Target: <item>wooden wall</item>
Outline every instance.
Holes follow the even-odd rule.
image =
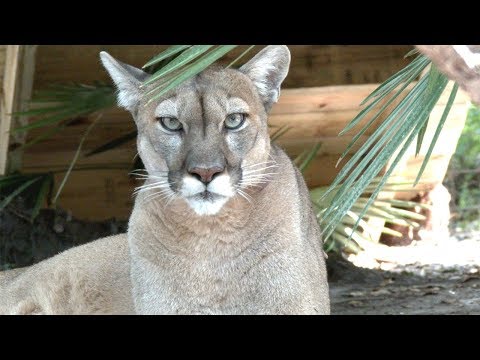
[[[360,110],[359,103],[378,85],[370,83],[380,83],[407,64],[403,56],[410,50],[410,46],[302,46],[290,46],[292,53],[292,65],[280,101],[272,111],[270,123],[275,126],[289,124],[293,128],[278,141],[292,157],[319,140],[323,145],[314,162],[305,175],[309,186],[329,185],[339,170],[335,165],[351,136],[336,137],[339,132]],[[115,150],[87,158],[81,156],[77,164],[78,168],[101,164],[109,169],[98,171],[85,170],[73,172],[60,199],[61,206],[72,211],[77,217],[91,219],[128,218],[133,202],[131,194],[136,182],[127,175],[136,152],[135,143],[131,142]],[[41,89],[51,83],[74,81],[88,84],[95,80],[110,81],[98,58],[99,51],[106,50],[122,61],[140,66],[165,47],[156,46],[50,46],[42,45],[37,49],[34,89]],[[94,118],[81,119],[50,139],[26,150],[23,159],[23,172],[60,171],[67,167],[74,155],[81,136]],[[114,138],[133,130],[135,126],[128,113],[119,109],[113,109],[106,112],[84,144],[84,153]],[[458,110],[452,121],[456,123],[464,120],[464,110]],[[456,106],[460,109],[467,100],[458,98]],[[39,134],[39,130],[29,132],[29,139]],[[58,173],[56,179],[59,184],[64,173]],[[446,141],[453,142],[452,138],[439,140],[439,144]],[[232,54],[225,61],[231,61]],[[451,125],[456,129],[460,125]]]
[[[379,83],[409,63],[403,57],[413,47],[408,45],[358,45],[342,46],[310,45],[291,45],[290,49],[292,54],[290,73],[284,83],[285,88],[309,87],[351,84]],[[103,50],[107,51],[113,56],[124,62],[140,67],[156,54],[165,49],[167,45],[85,45],[81,46],[43,45],[38,48],[36,60],[35,89],[42,88],[51,83],[74,81],[88,83],[97,80],[110,81],[99,60],[99,52]],[[247,47],[241,46],[233,52],[226,55],[222,62],[228,63]],[[259,51],[263,46],[257,46],[245,59]]]

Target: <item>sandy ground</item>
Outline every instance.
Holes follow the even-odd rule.
[[[404,247],[373,247],[368,251],[349,257],[349,261],[336,258],[329,261],[332,314],[401,314],[480,314],[480,232],[477,233],[459,234],[438,241],[430,240],[419,241]]]

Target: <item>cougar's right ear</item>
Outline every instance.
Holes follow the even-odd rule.
[[[105,51],[100,52],[100,57],[103,65],[118,88],[118,92],[117,97],[118,105],[132,112],[134,111],[138,104],[141,96],[140,84],[150,75],[142,71],[142,70],[121,62],[115,59]]]

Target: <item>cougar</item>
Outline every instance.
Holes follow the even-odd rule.
[[[268,134],[267,115],[280,94],[280,86],[289,71],[290,53],[286,46],[267,46],[239,69],[224,68],[214,65],[151,102],[151,90],[159,84],[143,85],[150,75],[136,68],[118,61],[105,52],[100,53],[101,61],[118,88],[118,104],[132,113],[138,130],[137,145],[139,154],[145,166],[145,184],[136,189],[136,198],[126,234],[105,238],[67,251],[29,268],[4,272],[0,277],[0,313],[57,313],[218,314],[329,314],[330,308],[325,262],[319,226],[302,175],[282,149],[271,142]]]

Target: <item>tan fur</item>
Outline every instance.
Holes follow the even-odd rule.
[[[124,314],[133,313],[133,308],[129,275],[128,251],[126,235],[122,234],[105,238],[71,249],[30,267],[8,271],[0,273],[0,314]]]
[[[287,47],[269,46],[239,70],[211,68],[147,105],[146,89],[139,84],[149,76],[102,53],[102,61],[119,88],[119,104],[133,113],[138,129],[138,150],[148,172],[146,186],[139,191],[129,223],[128,234],[104,239],[68,251],[27,269],[0,274],[0,313],[128,313],[151,314],[328,314],[330,310],[325,264],[319,227],[311,205],[308,190],[300,173],[281,149],[270,143],[267,125],[267,113],[280,94],[280,85],[288,71],[290,56]],[[190,169],[219,168],[220,176],[203,185]],[[233,113],[245,113],[245,126],[236,131],[225,128],[224,120]],[[160,126],[159,119],[164,116],[177,118],[183,125],[181,132],[173,132]]]

